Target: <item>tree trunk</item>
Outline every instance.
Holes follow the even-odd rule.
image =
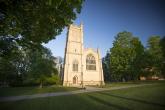
[[[40,88],[43,88],[43,80],[41,80],[40,83]]]

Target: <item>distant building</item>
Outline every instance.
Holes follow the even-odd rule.
[[[99,49],[95,50],[91,48],[84,48],[83,41],[83,26],[81,23],[81,26],[70,25],[69,28],[67,35],[66,46],[65,51],[64,68],[63,81],[63,85],[66,86],[76,86],[93,85],[100,85],[104,84],[104,80],[102,66],[101,58],[100,54]]]
[[[63,58],[59,56],[55,57],[54,58],[55,68],[57,69],[58,73],[59,76],[62,77],[61,74],[62,76],[63,70]]]

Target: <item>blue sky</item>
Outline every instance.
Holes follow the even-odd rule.
[[[82,22],[83,22],[84,28],[84,47],[100,48],[102,58],[103,57],[104,57],[108,49],[112,47],[112,44],[114,40],[114,36],[116,36],[118,32],[127,31],[132,32],[134,36],[139,37],[139,38],[145,46],[147,41],[148,37],[154,35],[165,36],[165,1],[163,0],[86,0],[84,4],[81,12],[77,17],[77,18],[74,22],[74,24],[78,25]],[[59,56],[64,57],[64,52],[66,40],[66,35],[67,29],[64,29],[61,35],[57,36],[55,40],[53,40],[46,44],[44,45],[47,47],[51,50],[54,56]]]

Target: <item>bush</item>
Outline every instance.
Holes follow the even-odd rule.
[[[55,84],[58,85],[62,84],[62,83],[59,76],[57,75],[53,75],[50,77],[46,78],[45,83],[44,81],[44,85],[51,85]]]

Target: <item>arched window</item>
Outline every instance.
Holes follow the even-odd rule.
[[[73,66],[72,70],[74,71],[78,71],[78,61],[76,60],[73,61]]]
[[[86,60],[86,70],[96,70],[96,62],[95,58],[92,54],[88,54],[90,55],[87,55]]]

